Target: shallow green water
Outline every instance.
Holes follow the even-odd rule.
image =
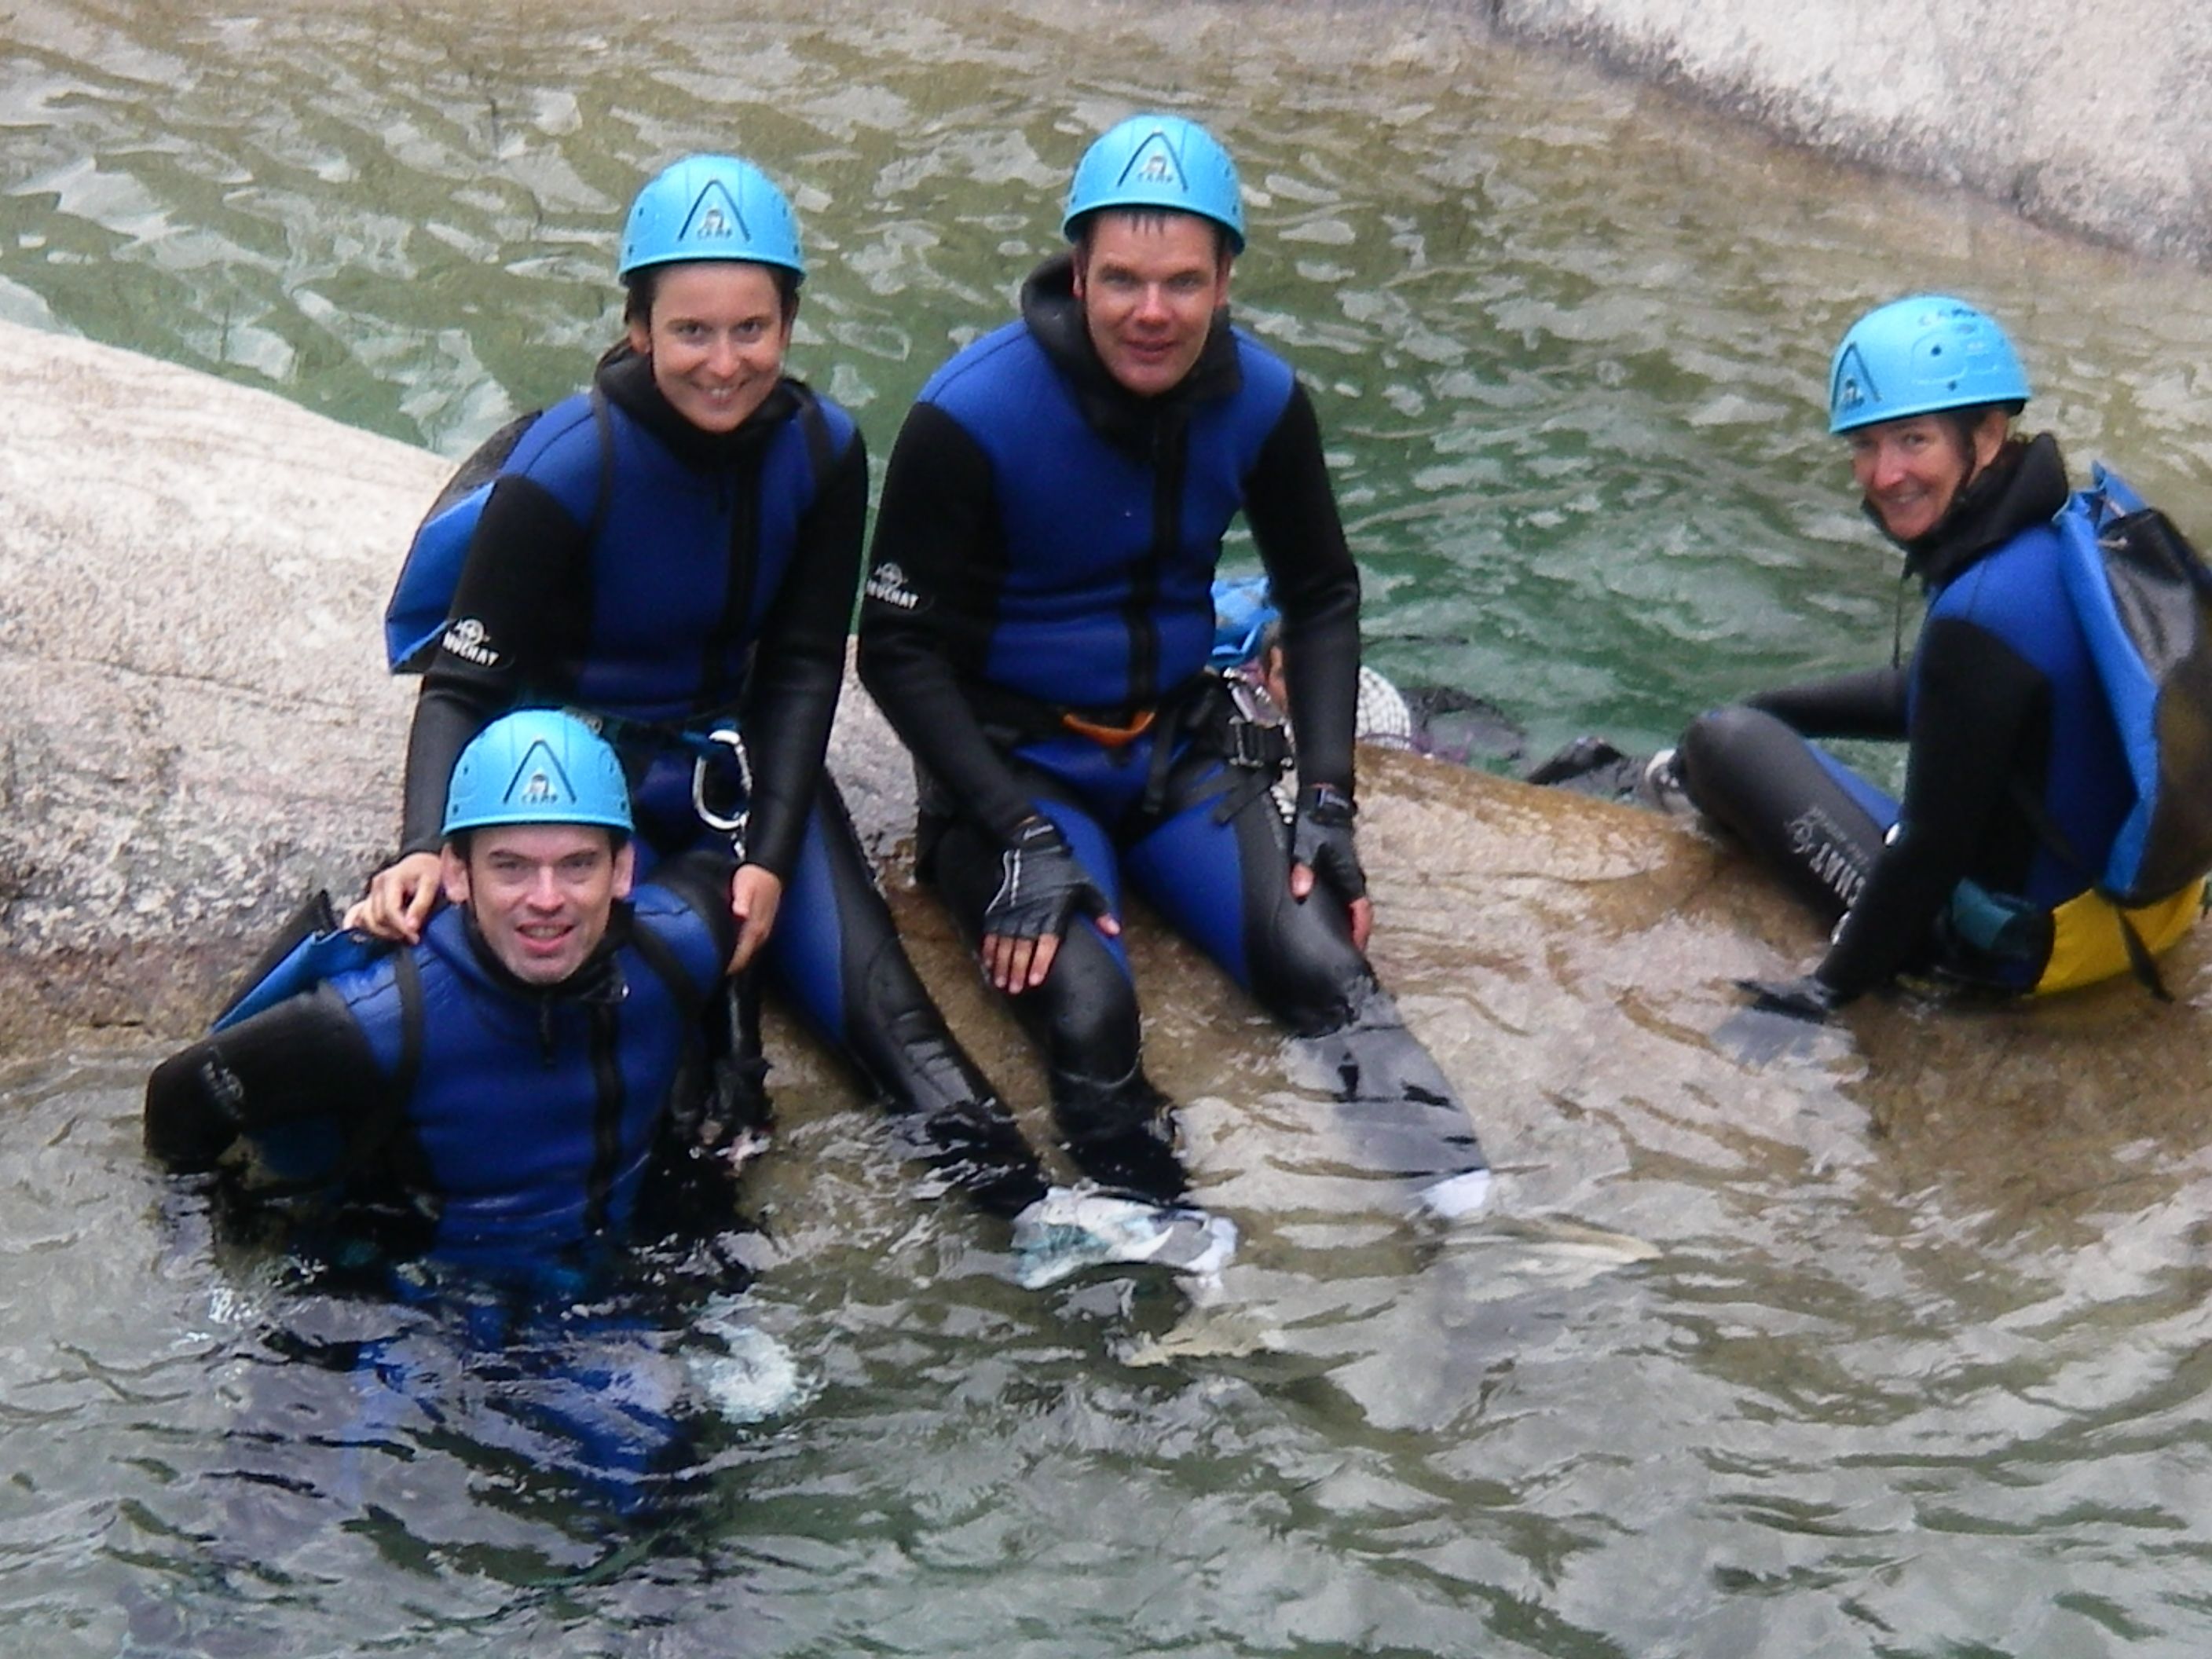
[[[1318,390],[1347,516],[1372,575],[1369,629],[1377,662],[1402,678],[1465,685],[1498,698],[1548,746],[1584,727],[1656,741],[1698,706],[1810,661],[1855,661],[1887,645],[1893,566],[1863,531],[1815,412],[1834,336],[1864,305],[1917,285],[1963,288],[2006,318],[2045,391],[2037,408],[2076,449],[2123,457],[2142,480],[2212,521],[2203,280],[2057,245],[1970,201],[1929,198],[1770,149],[1629,87],[1492,49],[1447,9],[1270,8],[708,7],[572,21],[551,7],[98,5],[16,6],[0,56],[0,310],[267,386],[337,417],[458,453],[511,413],[571,390],[614,328],[610,254],[619,215],[643,173],[690,147],[733,146],[757,155],[794,190],[815,263],[796,365],[857,410],[879,463],[910,394],[951,347],[1006,316],[1018,275],[1050,247],[1066,173],[1090,134],[1137,102],[1172,102],[1210,115],[1234,147],[1251,189],[1254,236],[1234,296],[1244,319],[1291,355]]]
[[[864,1115],[798,1107],[762,1194],[771,1236],[752,1316],[792,1348],[809,1395],[766,1423],[711,1435],[704,1498],[650,1542],[541,1489],[465,1425],[397,1425],[365,1492],[342,1443],[357,1403],[346,1378],[278,1360],[270,1334],[313,1318],[252,1252],[212,1257],[194,1206],[164,1196],[135,1149],[137,1053],[16,1069],[0,1151],[0,1651],[1093,1654],[2192,1654],[2212,1634],[2203,1216],[2212,1166],[2192,1129],[2053,1084],[2081,1186],[2031,1181],[2002,1125],[1887,1144],[1848,1097],[1862,1061],[1830,1048],[1713,1098],[1564,1080],[1590,1049],[1654,1038],[1655,1015],[1532,1033],[1522,987],[1424,982],[1419,939],[1449,937],[1462,894],[1414,918],[1405,979],[1457,1077],[1487,1080],[1513,1044],[1552,1048],[1564,1074],[1551,1091],[1478,1100],[1484,1135],[1510,1164],[1516,1209],[1650,1238],[1650,1261],[1553,1231],[1420,1241],[1297,1162],[1304,1098],[1231,1033],[1232,1076],[1183,1075],[1206,1177],[1254,1234],[1242,1298],[1279,1328],[1273,1351],[1135,1364],[1182,1315],[1165,1287],[1108,1282],[1036,1297],[1011,1290],[974,1218],[914,1200]],[[1235,147],[1253,197],[1237,309],[1315,384],[1369,587],[1372,654],[1397,676],[1485,691],[1528,725],[1534,753],[1582,729],[1656,743],[1698,706],[1783,672],[1871,660],[1888,647],[1894,568],[1858,521],[1814,410],[1832,337],[1865,304],[1918,285],[1963,288],[2013,325],[2051,423],[2080,458],[2109,453],[2188,524],[2212,528],[2211,309],[2203,277],[2053,243],[1978,205],[1825,167],[1565,64],[1497,50],[1449,11],[1269,7],[699,7],[594,17],[536,7],[60,4],[0,11],[0,313],[188,362],[448,453],[574,385],[611,330],[614,226],[641,173],[688,148],[744,149],[793,187],[814,261],[796,363],[856,410],[880,461],[908,396],[947,350],[1003,318],[1087,137],[1140,102],[1205,112]]]

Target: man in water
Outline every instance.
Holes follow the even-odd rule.
[[[1373,915],[1354,842],[1353,712],[1358,668],[1358,578],[1335,509],[1312,404],[1286,365],[1227,320],[1231,266],[1246,240],[1242,196],[1231,157],[1203,127],[1170,115],[1126,120],[1096,143],[1076,170],[1062,226],[1073,248],[1031,273],[1018,318],[956,356],[926,386],[890,460],[861,615],[860,672],[923,772],[927,869],[1000,989],[1044,1042],[1057,1123],[1073,1158],[1096,1181],[1172,1199],[1185,1185],[1166,1103],[1142,1073],[1137,1002],[1119,935],[1124,876],[1273,1013],[1317,1043],[1375,1164],[1424,1183],[1431,1208],[1454,1214],[1479,1203],[1487,1173],[1457,1097],[1382,994],[1363,953]],[[1288,831],[1268,799],[1282,750],[1261,739],[1206,667],[1215,630],[1212,586],[1224,530],[1241,510],[1251,528],[1281,613],[1299,788]]]
[[[306,942],[247,995],[260,1008],[165,1060],[149,1079],[143,1125],[149,1151],[179,1171],[246,1164],[248,1194],[291,1196],[309,1285],[330,1272],[386,1289],[394,1304],[391,1328],[347,1352],[352,1434],[423,1415],[459,1432],[456,1445],[522,1449],[533,1467],[574,1475],[586,1497],[629,1514],[653,1506],[690,1467],[689,1355],[720,1340],[728,1351],[700,1376],[706,1398],[728,1413],[738,1343],[769,1352],[763,1375],[788,1374],[788,1360],[759,1334],[726,1329],[719,1310],[747,1275],[726,1247],[738,1225],[728,1146],[697,1124],[701,1016],[738,944],[727,852],[701,850],[667,861],[637,882],[630,793],[611,747],[573,715],[538,708],[498,718],[462,750],[446,795],[440,878],[448,902],[414,945],[390,947],[335,932]],[[665,1243],[659,1272],[637,1272],[627,1245]]]
[[[532,709],[501,718],[470,744],[454,769],[444,812],[441,878],[448,903],[415,945],[397,948],[309,987],[170,1057],[149,1080],[144,1129],[149,1150],[178,1170],[209,1169],[243,1140],[283,1164],[312,1145],[342,1148],[318,1174],[336,1182],[341,1209],[408,1220],[410,1252],[497,1267],[524,1266],[654,1222],[639,1206],[656,1153],[668,1149],[695,1066],[700,1008],[717,991],[735,943],[727,856],[706,850],[663,863],[650,885],[635,886],[630,800],[620,766],[606,743],[572,715]]]

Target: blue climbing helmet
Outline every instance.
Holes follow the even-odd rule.
[[[1872,424],[1945,410],[1991,404],[2024,405],[2032,395],[2024,373],[2005,331],[1983,312],[1955,297],[1930,294],[1894,301],[1865,314],[1848,331],[1834,353],[1829,380],[1830,432],[1838,434]]]
[[[1205,128],[1184,118],[1154,113],[1133,116],[1115,125],[1091,144],[1073,174],[1063,220],[1063,234],[1073,241],[1084,216],[1107,208],[1167,210],[1193,213],[1226,228],[1232,253],[1242,253],[1246,241],[1242,193],[1234,164],[1224,149]]]
[[[696,154],[674,162],[641,188],[629,213],[617,276],[625,280],[641,268],[693,261],[745,261],[786,268],[803,281],[806,270],[796,221],[786,197],[759,167],[738,157]]]
[[[577,717],[559,710],[538,708],[514,712],[490,723],[465,747],[455,765],[448,792],[442,830],[449,837],[461,831],[497,826],[548,824],[600,826],[626,836],[633,830],[629,789],[620,764],[610,744]]]
[[[1208,661],[1217,669],[1231,668],[1249,661],[1258,654],[1267,628],[1279,614],[1271,599],[1268,578],[1265,574],[1216,578],[1212,587],[1216,626]]]

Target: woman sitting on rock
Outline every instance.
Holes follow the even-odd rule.
[[[2111,905],[2090,890],[2135,796],[2108,701],[2061,580],[2053,518],[2069,503],[2069,477],[2054,437],[2015,435],[2011,424],[2031,395],[2014,348],[1997,323],[1961,300],[1923,295],[1877,307],[1851,327],[1834,355],[1829,383],[1830,431],[1846,439],[1864,510],[1927,590],[1926,621],[1910,662],[1765,692],[1698,718],[1680,742],[1679,778],[1700,811],[1744,841],[1797,896],[1838,926],[1815,972],[1788,984],[1751,987],[1770,1009],[1814,1018],[1905,971],[1932,971],[2014,992],[2057,990],[2127,970],[2128,938]],[[1893,799],[1808,738],[1902,738],[1907,745],[1902,799]],[[2198,915],[2201,883],[2163,902],[2127,914],[2141,945],[2153,953],[2174,941]]]

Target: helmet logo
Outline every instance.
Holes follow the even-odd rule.
[[[505,797],[511,805],[536,807],[560,805],[573,801],[577,795],[556,756],[542,738],[532,744],[518,767]]]
[[[1121,184],[1175,188],[1188,194],[1189,185],[1164,132],[1155,132],[1142,144],[1122,174]]]
[[[1879,401],[1881,395],[1856,343],[1847,346],[1838,365],[1831,397],[1832,413],[1839,416],[1856,410],[1871,401]]]
[[[723,241],[738,238],[750,243],[750,234],[734,201],[722,180],[714,179],[702,190],[678,239],[679,242]]]

